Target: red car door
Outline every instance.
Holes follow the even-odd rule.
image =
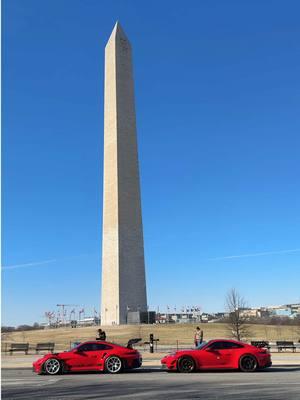
[[[93,349],[89,351],[90,365],[90,369],[97,370],[101,369],[102,370],[103,370],[105,357],[113,347],[111,345],[104,343],[99,343],[101,342],[97,343],[93,343]]]
[[[65,357],[66,363],[68,367],[71,371],[82,371],[87,370],[90,366],[90,362],[91,362],[87,351],[85,351],[79,347],[79,348],[74,349],[70,354]]]
[[[217,353],[214,351],[209,349],[205,349],[203,350],[199,350],[199,356],[197,357],[199,361],[198,363],[198,367],[201,369],[211,369],[216,368],[218,362],[217,357]]]
[[[70,370],[75,371],[81,371],[98,370],[99,368],[100,361],[107,352],[110,346],[104,344],[98,343],[85,343],[73,350],[73,356],[68,363]]]
[[[233,350],[229,349],[221,349],[217,352],[219,353],[218,363],[218,367],[223,368],[230,368],[232,364]]]
[[[201,354],[200,357],[200,361],[202,365],[200,365],[200,368],[210,369],[221,368],[225,368],[224,363],[226,363],[227,357],[228,355],[223,352],[228,350],[226,348],[225,350],[224,342],[220,341],[216,341],[211,344],[202,350],[200,350]]]
[[[221,355],[221,362],[220,367],[225,368],[236,368],[236,360],[238,356],[238,354],[243,346],[240,344],[233,342],[228,342],[230,341],[226,342],[223,342],[223,346],[222,347],[219,351]]]
[[[203,358],[203,368],[218,368],[222,369],[231,368],[236,368],[235,361],[236,357],[236,353],[243,346],[236,343],[227,341],[215,341],[207,347],[200,352],[204,351],[203,352],[203,356],[200,357]]]
[[[90,343],[84,343],[73,350],[65,354],[65,356],[66,362],[71,372],[72,371],[85,371],[91,368],[92,360],[90,356],[90,353],[92,349],[92,344]]]

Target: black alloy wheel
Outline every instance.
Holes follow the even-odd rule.
[[[239,363],[240,369],[241,371],[246,372],[254,372],[257,368],[257,361],[255,357],[251,355],[246,355],[241,358]]]
[[[190,373],[194,371],[195,369],[195,363],[192,357],[185,356],[181,358],[180,358],[178,362],[178,371],[182,373]]]

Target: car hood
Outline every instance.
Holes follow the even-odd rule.
[[[196,349],[192,349],[188,348],[190,349],[184,349],[172,352],[172,353],[165,355],[168,356],[178,356],[194,352],[195,350]]]
[[[49,354],[45,354],[45,355],[34,362],[32,363],[35,364],[41,364],[39,363],[43,362],[49,358],[57,357],[61,357],[59,356],[63,353],[47,353]]]

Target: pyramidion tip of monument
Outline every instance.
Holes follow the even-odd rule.
[[[108,43],[112,40],[114,40],[117,38],[121,38],[129,42],[129,41],[119,21],[117,20],[115,24],[111,34],[109,38]]]

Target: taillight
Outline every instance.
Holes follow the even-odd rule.
[[[129,351],[123,354],[127,355],[137,355],[139,354],[135,351]]]
[[[260,349],[259,354],[267,354],[270,352],[266,349]]]

